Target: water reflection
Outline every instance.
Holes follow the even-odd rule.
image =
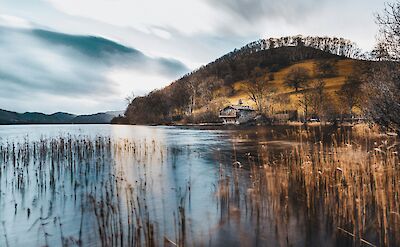
[[[315,246],[400,245],[399,226],[399,170],[396,140],[374,139],[365,135],[357,136],[349,130],[335,131],[315,129],[308,131],[296,128],[258,128],[242,130],[198,130],[163,127],[91,125],[68,125],[64,126],[5,126],[0,128],[0,211],[0,246],[133,246],[174,245],[231,246]]]

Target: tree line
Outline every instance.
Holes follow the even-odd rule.
[[[232,53],[234,54],[249,53],[276,48],[282,47],[299,46],[304,46],[309,47],[327,52],[335,55],[342,56],[349,58],[360,59],[365,59],[367,55],[363,53],[361,49],[357,45],[357,44],[347,39],[334,37],[330,37],[308,36],[296,35],[298,36],[289,36],[278,38],[274,38],[262,39],[248,44],[239,50]]]

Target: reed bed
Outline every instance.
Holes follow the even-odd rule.
[[[234,169],[225,168],[221,174],[220,185],[217,196],[223,208],[234,207],[243,212],[240,220],[250,222],[248,232],[253,232],[252,237],[264,243],[283,246],[319,246],[323,241],[326,246],[400,246],[400,176],[399,149],[397,139],[381,136],[374,139],[366,133],[357,136],[349,130],[340,129],[328,136],[316,129],[311,130],[297,129],[286,134],[297,141],[295,145],[282,151],[270,150],[268,145],[261,145],[256,155],[246,154],[248,158],[241,161],[241,168],[234,164]],[[238,174],[247,168],[251,184],[239,186],[242,180]],[[224,210],[230,214],[233,210]]]
[[[188,186],[176,192],[176,206],[168,218],[176,218],[174,229],[177,231],[162,231],[154,216],[153,207],[148,203],[152,201],[153,184],[149,177],[148,173],[152,171],[151,164],[163,165],[167,152],[174,152],[154,140],[132,140],[124,139],[116,140],[100,136],[93,138],[78,136],[59,137],[31,142],[27,139],[20,142],[6,142],[0,145],[0,207],[6,214],[0,215],[2,235],[0,245],[10,246],[21,245],[21,242],[11,242],[8,232],[17,230],[18,237],[13,236],[14,240],[34,242],[36,246],[146,246],[172,245],[184,246],[187,242],[185,207],[189,192]],[[70,224],[63,224],[63,216],[66,212],[73,215],[73,230]],[[17,227],[7,225],[20,219],[23,223]],[[13,217],[7,216],[11,208]],[[72,206],[72,210],[64,209]]]

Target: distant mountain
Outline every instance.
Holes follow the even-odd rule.
[[[107,114],[115,116],[113,117],[123,116],[125,112],[126,111],[109,111],[105,112]]]
[[[50,118],[56,122],[61,121],[72,121],[76,116],[76,115],[68,113],[60,112],[59,112],[49,115]]]
[[[88,115],[76,115],[68,113],[59,112],[52,114],[47,114],[36,112],[32,112],[20,113],[3,110],[0,109],[0,124],[106,124],[110,123],[113,118],[123,114],[123,111],[113,111]]]
[[[106,113],[96,113],[98,114],[87,115],[83,115],[77,116],[73,119],[73,123],[86,124],[105,123],[111,123],[111,120],[116,116]]]

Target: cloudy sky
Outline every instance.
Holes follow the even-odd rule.
[[[19,112],[34,111],[49,113],[64,111],[78,114],[112,110],[121,110],[125,108],[124,98],[132,93],[142,95],[154,89],[163,87],[187,72],[209,62],[234,49],[239,48],[249,42],[262,38],[301,34],[305,35],[336,36],[353,40],[364,50],[372,49],[377,28],[374,22],[374,14],[383,8],[385,1],[377,0],[167,0],[0,0],[0,108]]]

